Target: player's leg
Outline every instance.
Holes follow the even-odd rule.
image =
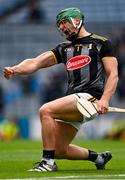
[[[64,97],[50,102],[45,104],[41,107],[39,113],[40,111],[41,129],[42,138],[43,146],[43,160],[46,160],[47,164],[48,165],[52,167],[53,167],[54,164],[55,145],[56,141],[55,142],[56,130],[56,123],[55,119],[61,119],[67,121],[82,121],[83,117],[79,112],[77,109],[76,104],[77,101],[74,95],[71,95]],[[48,167],[43,168],[44,164],[40,164],[40,165],[41,171],[48,170],[48,171],[55,170],[54,168],[52,168],[52,169]],[[36,168],[32,170],[40,170],[39,168]]]
[[[37,166],[39,167],[31,170],[35,170],[42,171],[46,170],[51,171],[51,170],[53,171],[57,168],[53,168],[54,167],[54,160],[55,148],[56,138],[55,140],[56,132],[56,123],[55,119],[60,119],[66,121],[66,122],[71,121],[71,122],[76,121],[81,121],[83,120],[83,116],[78,111],[76,106],[77,100],[74,95],[71,95],[64,97],[50,102],[45,104],[41,107],[39,113],[40,111],[41,129],[42,138],[43,146],[43,157],[44,163],[48,162],[47,163],[47,167],[43,167],[43,166],[46,166],[43,162]],[[48,165],[52,167],[51,169],[50,167],[49,169]],[[39,169],[40,168],[42,169]]]
[[[95,166],[96,164],[97,169],[105,169],[105,165],[111,158],[111,154],[110,152],[98,153],[94,151],[90,150],[89,150],[86,148],[80,147],[76,145],[71,144],[71,143],[75,136],[78,130],[76,129],[76,125],[79,127],[79,125],[75,124],[75,126],[72,125],[68,123],[62,122],[56,120],[56,124],[55,122],[56,127],[55,140],[56,138],[55,149],[55,158],[57,159],[61,159],[80,160],[86,160],[94,162]],[[34,168],[30,170],[33,171],[55,171],[58,169],[56,163],[54,162],[51,166],[52,161],[51,157],[50,159],[46,156],[44,156],[41,162]]]
[[[105,169],[105,165],[111,158],[112,157],[110,152],[98,153],[92,150],[87,150],[89,149],[85,148],[72,144],[71,143],[77,132],[77,129],[72,126],[72,125],[60,122],[57,122],[56,125],[56,139],[55,154],[55,158],[60,159],[78,160],[86,160],[94,162],[95,166],[96,164],[97,169]]]
[[[76,101],[77,101],[73,94],[68,96],[64,97],[53,101],[45,104],[40,108],[40,118],[42,126],[42,131],[43,147],[45,150],[50,151],[55,149],[55,130],[56,132],[55,125],[55,119],[60,119],[66,121],[66,122],[69,121],[73,122],[74,121],[81,121],[83,120],[83,116],[81,115],[77,109],[76,105]]]
[[[76,160],[74,159],[79,160],[84,160],[88,158],[88,153],[89,155],[88,149],[84,148],[71,144],[71,143],[75,136],[78,130],[74,127],[68,123],[57,121],[56,122],[56,132],[55,137],[56,141],[55,146],[55,158],[58,159],[67,159]]]
[[[56,142],[56,129],[57,124],[55,120],[56,119],[61,119],[65,121],[65,122],[72,121],[70,122],[82,121],[83,117],[82,116],[78,111],[76,107],[76,98],[72,95],[66,97],[58,99],[49,103],[48,103],[41,107],[40,112],[40,117],[42,125],[42,130],[43,146],[44,150],[43,151],[43,159],[47,161],[44,162],[44,164],[39,164],[39,166],[34,170],[43,171],[52,171],[56,170],[56,167],[54,163],[54,155],[56,146],[58,146]],[[72,145],[66,146],[70,149],[67,152],[67,158],[71,159],[71,158],[82,159],[83,157],[82,149]],[[84,149],[84,159],[86,158],[88,151]],[[58,152],[60,151],[56,152],[57,156],[59,156],[62,154]],[[71,135],[71,140],[74,136],[74,132],[73,135],[70,131]],[[66,143],[65,141],[65,147],[69,142],[68,140]],[[82,155],[78,155],[78,151],[80,152],[81,150],[81,154]],[[68,155],[71,151],[72,155]],[[65,149],[62,149],[62,151],[65,151]],[[64,130],[61,130],[65,132],[65,127]],[[63,152],[62,155],[64,156]],[[44,161],[40,162],[43,163],[43,162]],[[92,151],[91,154],[93,153]],[[47,162],[47,167],[46,165]]]
[[[66,122],[70,121],[71,122],[83,121],[83,116],[78,110],[76,104],[77,104],[77,100],[76,96],[72,95],[66,96],[50,102],[43,105],[40,109],[40,118],[42,126],[42,131],[43,145],[44,149],[49,150],[47,151],[55,149],[55,119],[60,119],[65,121]],[[88,99],[93,97],[89,94],[85,93],[79,93],[80,96],[81,94],[83,98]]]

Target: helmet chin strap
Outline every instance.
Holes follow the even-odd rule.
[[[73,18],[72,17],[70,18],[72,23],[74,27],[75,28],[79,29],[82,23],[82,20],[80,20],[80,22],[78,26],[76,25]]]
[[[74,41],[77,37],[79,33],[82,26],[83,22],[81,19],[80,22],[78,26],[76,25],[73,18],[71,16],[71,21],[75,29],[76,27],[78,30],[77,34],[76,32],[72,32],[66,39],[70,41]]]

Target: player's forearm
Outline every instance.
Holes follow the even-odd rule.
[[[108,78],[104,88],[104,92],[101,98],[101,100],[107,100],[109,102],[111,98],[114,94],[115,93],[118,81],[118,75],[116,74],[111,74]]]
[[[12,65],[13,74],[16,75],[25,75],[30,74],[36,71],[37,69],[36,65],[35,67],[34,59],[27,59],[23,61],[17,65],[13,66]]]

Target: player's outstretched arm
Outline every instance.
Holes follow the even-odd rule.
[[[17,75],[26,75],[31,74],[42,68],[45,68],[53,65],[56,64],[55,58],[54,57],[51,51],[48,51],[34,58],[28,59],[23,60],[22,62],[16,65],[9,67],[5,67],[3,71],[4,75],[5,78],[8,79],[12,78],[12,76]]]

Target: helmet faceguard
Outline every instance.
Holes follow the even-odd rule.
[[[69,35],[67,37],[68,40],[72,41],[77,38],[78,35],[81,28],[84,23],[84,16],[80,11],[78,8],[68,8],[63,10],[57,15],[56,20],[57,25],[59,28],[59,25],[63,20],[69,22],[70,24],[71,22],[75,29],[76,27],[76,26],[74,22],[74,18],[78,17],[80,20],[79,26],[77,27],[78,31],[77,33],[75,32],[73,32]]]

